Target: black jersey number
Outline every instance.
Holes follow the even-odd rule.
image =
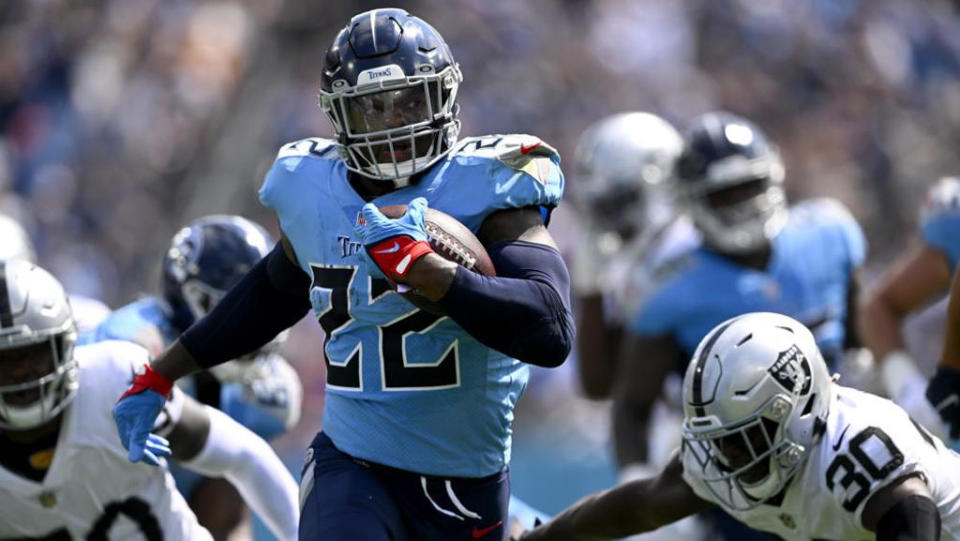
[[[454,340],[436,362],[411,364],[407,362],[406,338],[412,334],[426,332],[444,317],[420,310],[416,310],[402,318],[380,327],[379,355],[384,390],[437,390],[459,386],[458,345]],[[342,389],[359,390],[363,388],[361,376],[362,344],[358,344],[346,361],[332,362],[326,352],[326,348],[332,337],[346,329],[354,319],[350,312],[350,286],[356,275],[357,267],[342,267],[311,265],[313,272],[313,287],[329,291],[330,298],[329,308],[317,317],[325,333],[323,354],[326,365],[328,385]],[[369,297],[373,302],[389,290],[379,280],[371,280]]]
[[[881,428],[870,426],[851,438],[848,446],[849,454],[853,460],[845,453],[837,454],[826,470],[826,480],[827,488],[832,491],[838,483],[846,491],[856,484],[856,490],[842,504],[843,508],[853,513],[868,495],[872,479],[878,481],[883,479],[903,464],[903,455],[885,432]],[[872,437],[877,439],[886,449],[891,456],[884,464],[876,464],[863,448],[863,444]],[[866,471],[869,478],[860,471]]]
[[[155,515],[151,511],[146,501],[134,496],[125,500],[108,504],[104,509],[103,513],[94,524],[86,537],[86,541],[109,541],[109,531],[119,516],[124,515],[137,524],[140,531],[146,541],[163,541],[164,537],[162,529]],[[7,539],[3,541],[73,541],[67,529],[60,528],[42,537]]]

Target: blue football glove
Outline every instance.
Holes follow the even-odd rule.
[[[361,208],[362,223],[355,226],[356,233],[366,250],[366,256],[387,279],[396,284],[401,282],[414,262],[421,257],[432,252],[428,241],[424,223],[424,219],[427,208],[426,198],[420,197],[411,201],[405,214],[397,219],[391,219],[382,214],[374,204],[368,203]]]
[[[171,391],[173,383],[152,370],[149,366],[145,366],[143,373],[136,374],[130,387],[119,399],[112,412],[122,444],[128,451],[128,459],[132,462],[142,461],[153,466],[160,466],[160,459],[171,454],[169,442],[161,437],[150,433],[166,401],[166,397]]]

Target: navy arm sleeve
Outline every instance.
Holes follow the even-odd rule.
[[[515,240],[495,244],[488,251],[498,273],[497,277],[486,277],[463,268],[459,269],[449,290],[439,302],[449,316],[472,336],[485,345],[524,362],[541,366],[554,367],[562,364],[570,352],[575,334],[575,328],[569,300],[569,275],[558,250],[545,245]]]
[[[910,495],[899,501],[882,516],[876,527],[876,541],[936,541],[940,539],[941,527],[941,518],[936,504],[927,496],[915,495]]]
[[[200,366],[207,368],[236,358],[262,347],[282,331],[299,321],[310,308],[308,292],[310,281],[306,274],[285,255],[282,243],[278,242],[272,251],[255,265],[217,304],[211,312],[194,323],[180,338],[181,343],[197,361]]]

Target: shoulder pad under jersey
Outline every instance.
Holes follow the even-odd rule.
[[[859,224],[845,205],[836,199],[828,198],[816,198],[803,201],[790,208],[790,220],[795,224],[808,224],[819,228],[826,233],[826,238],[835,239],[840,244],[850,267],[857,267],[863,264],[867,250],[866,239]]]
[[[480,183],[470,182],[470,189],[463,185],[466,190],[478,190],[472,203],[483,207],[483,212],[504,208],[514,208],[537,206],[548,209],[556,206],[562,197],[564,182],[563,173],[559,166],[560,157],[556,150],[535,136],[514,134],[510,135],[492,135],[468,138],[460,141],[448,160],[460,171],[464,178],[482,178],[486,180]]]
[[[496,134],[484,136],[465,138],[458,143],[453,152],[456,155],[475,156],[495,159],[515,169],[521,169],[531,161],[539,157],[555,158],[559,159],[559,154],[556,149],[535,136],[526,134]]]
[[[285,144],[279,149],[276,160],[292,157],[304,157],[311,156],[322,159],[339,159],[340,155],[340,146],[333,140],[317,137],[311,137],[292,142]]]

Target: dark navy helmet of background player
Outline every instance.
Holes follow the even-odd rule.
[[[162,274],[164,298],[173,310],[174,326],[183,331],[197,319],[208,313],[229,289],[234,286],[251,267],[267,254],[273,243],[268,233],[259,225],[239,216],[225,215],[213,215],[197,219],[176,233],[164,257]]]
[[[722,253],[741,254],[754,252],[767,246],[783,227],[787,218],[787,205],[783,187],[784,167],[778,151],[757,126],[743,118],[726,112],[710,112],[694,119],[684,135],[684,150],[678,161],[676,170],[680,199],[686,207],[708,246]]]
[[[355,16],[333,41],[324,58],[319,104],[331,122],[340,144],[341,156],[349,170],[367,177],[403,185],[409,177],[428,168],[447,154],[456,142],[460,128],[455,100],[462,75],[447,45],[438,32],[424,21],[400,9],[375,9]]]

